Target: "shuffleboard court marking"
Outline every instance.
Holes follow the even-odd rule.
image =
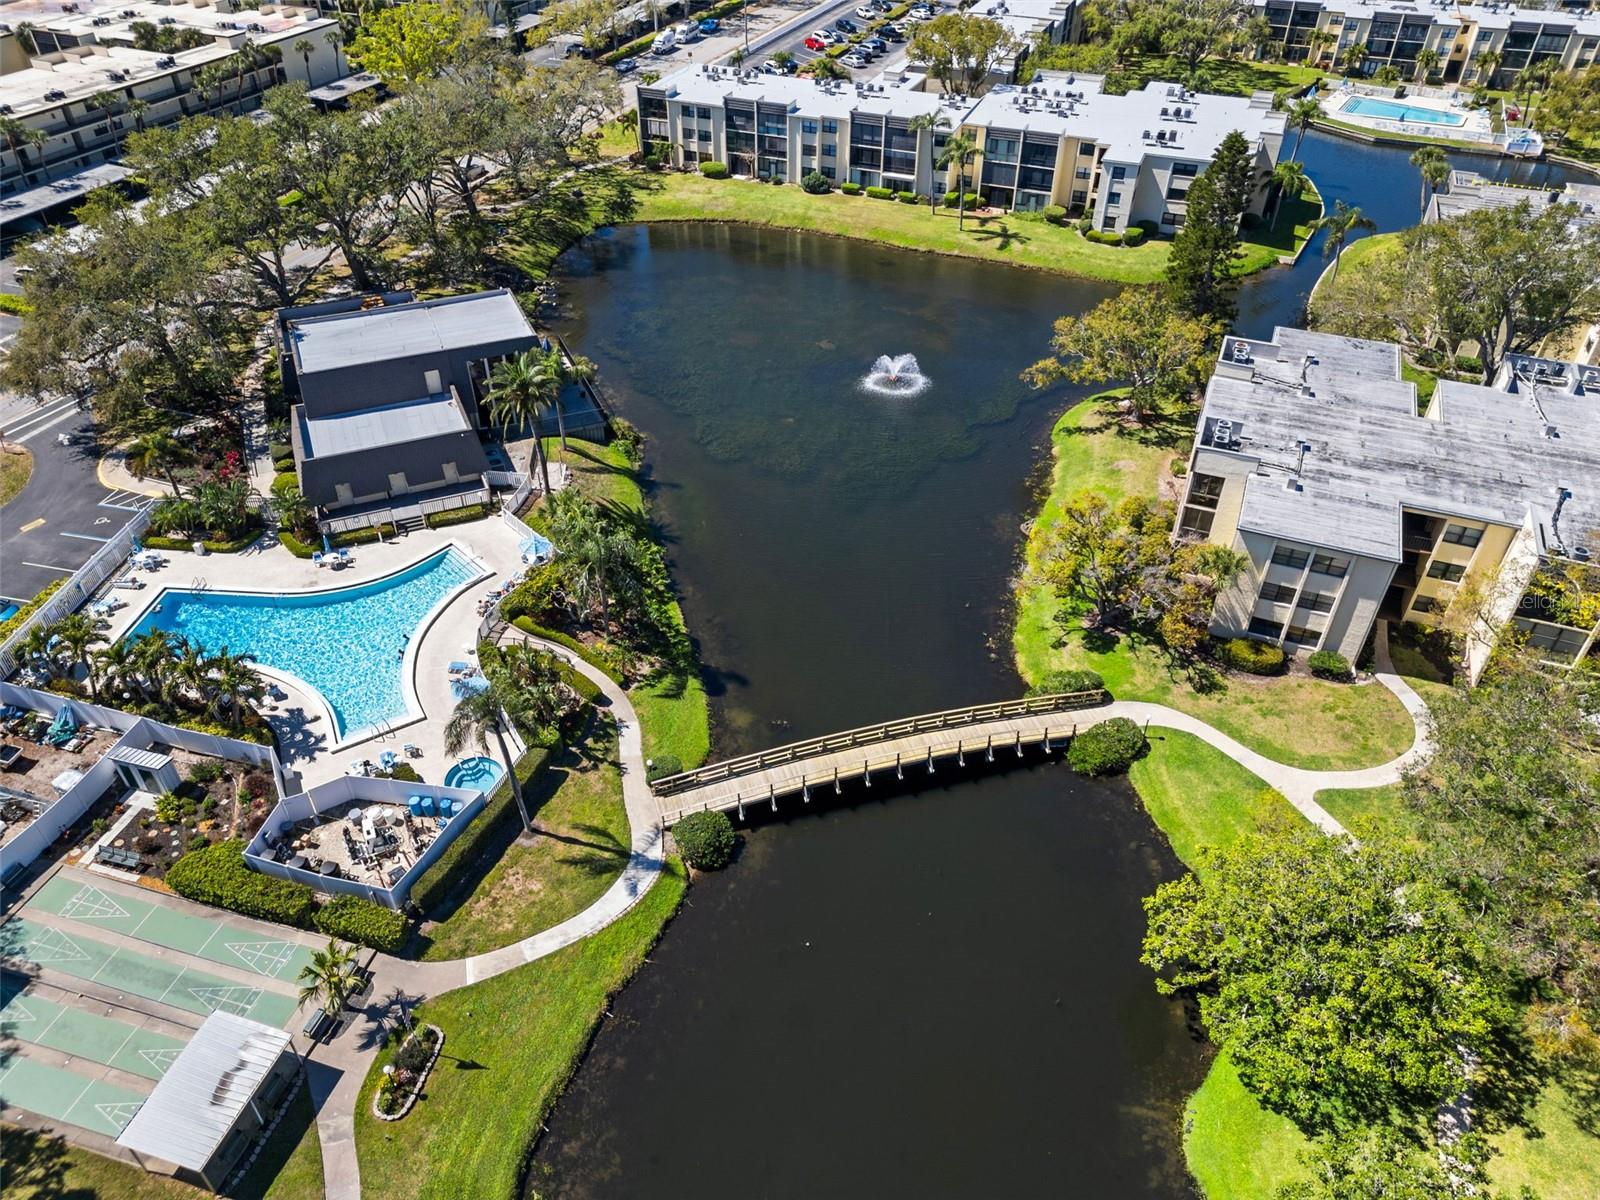
[[[88,885],[84,885],[62,905],[58,915],[75,920],[101,920],[127,918],[131,915],[128,910],[99,888]]]
[[[49,927],[43,927],[32,935],[25,948],[29,958],[36,963],[41,964],[87,961],[91,957],[84,949],[64,933]]]
[[[174,1048],[144,1049],[139,1051],[139,1055],[154,1069],[162,1076],[169,1070],[183,1047]]]
[[[247,966],[258,973],[271,978],[277,978],[279,973],[288,963],[298,947],[297,943],[278,940],[241,943],[228,943],[227,948]]]
[[[213,986],[192,987],[187,990],[210,1011],[224,1011],[233,1015],[248,1016],[261,996],[261,989],[238,985],[217,987]]]
[[[94,1107],[120,1133],[142,1106],[142,1102],[114,1102],[112,1103],[97,1103]]]

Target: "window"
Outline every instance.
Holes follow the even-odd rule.
[[[1276,641],[1280,638],[1283,628],[1282,623],[1265,618],[1256,617],[1251,620],[1247,631],[1253,636]]]
[[[803,142],[801,149],[802,157],[815,157],[817,153],[817,145]]]
[[[1448,524],[1442,539],[1445,543],[1474,548],[1480,543],[1483,535],[1484,530],[1453,524]]]
[[[1016,162],[1018,155],[1018,140],[1011,138],[992,136],[986,138],[984,149],[985,157],[1008,162]]]
[[[1080,208],[1087,203],[1087,192],[1084,190],[1073,190],[1071,194],[1071,202],[1073,207]]]
[[[1074,173],[1076,178],[1080,180],[1088,180],[1092,173],[1090,168],[1081,166],[1076,168]]]
[[[1192,476],[1187,500],[1188,504],[1197,505],[1209,508],[1215,508],[1221,494],[1225,480],[1221,477],[1197,473]]]
[[[1164,211],[1160,219],[1161,225],[1170,225],[1176,227],[1181,227],[1184,222],[1184,215],[1168,211]]]
[[[1306,627],[1290,625],[1285,636],[1285,641],[1296,644],[1314,644],[1320,639],[1320,633]]]
[[[836,170],[834,166],[830,165],[823,165],[820,169],[822,175],[829,180],[835,179],[836,175]]]
[[[814,120],[804,120],[801,122],[802,134],[813,135],[818,132],[818,123]]]
[[[1198,168],[1197,164],[1191,163],[1175,163],[1172,168],[1171,174],[1173,178],[1190,177],[1196,176],[1198,172]]]
[[[1439,609],[1438,601],[1433,596],[1425,595],[1419,595],[1414,598],[1412,604],[1412,610],[1423,613],[1431,613]]]
[[[1565,661],[1574,661],[1589,636],[1585,631],[1563,627],[1547,623],[1530,621],[1523,618],[1515,618],[1513,623],[1519,631],[1526,636],[1529,645],[1542,653],[1543,657]]]
[[[703,120],[710,120],[712,117],[712,111],[709,107],[699,106],[697,112],[698,117]]]
[[[1122,198],[1122,192],[1115,190],[1109,192],[1107,200],[1108,207],[1120,205]]]
[[[1465,570],[1464,565],[1435,560],[1430,564],[1426,573],[1429,578],[1439,579],[1448,582],[1458,582],[1464,575]]]
[[[1308,593],[1302,596],[1297,607],[1320,613],[1327,613],[1333,610],[1335,597],[1333,593],[1319,592],[1317,593]]]
[[[1308,552],[1279,545],[1274,551],[1271,559],[1272,563],[1298,569],[1305,567],[1310,559]]]
[[[830,120],[824,119],[821,123],[821,129],[823,133],[833,134],[838,132],[838,124],[836,120]]]
[[[1263,586],[1258,598],[1269,603],[1292,603],[1297,593],[1294,587],[1285,585],[1268,583]]]
[[[1093,143],[1085,142],[1079,144],[1078,151],[1079,156],[1093,156],[1096,151],[1096,147]]]
[[[836,152],[837,148],[835,143],[824,143],[822,146],[822,157],[827,158],[831,158],[836,157]]]
[[[1313,559],[1311,565],[1312,571],[1324,575],[1336,578],[1341,578],[1345,576],[1349,567],[1349,561],[1318,553]]]
[[[1192,534],[1202,537],[1208,536],[1213,525],[1215,514],[1212,510],[1185,506],[1180,524],[1180,532]]]
[[[1123,180],[1126,176],[1126,168],[1121,165],[1113,165],[1110,177],[1114,180]]]

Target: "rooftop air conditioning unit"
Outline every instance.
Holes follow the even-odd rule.
[[[1213,429],[1212,444],[1216,446],[1231,446],[1233,438],[1233,421],[1226,419],[1220,419],[1215,422]]]
[[[1142,135],[1143,139],[1147,141],[1151,139],[1152,135],[1150,129],[1144,129]]]

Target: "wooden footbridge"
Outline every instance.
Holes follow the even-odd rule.
[[[746,805],[766,803],[775,811],[777,797],[799,793],[809,802],[813,789],[830,789],[837,795],[843,782],[861,777],[870,788],[874,776],[894,775],[897,780],[934,774],[943,759],[963,766],[969,756],[991,762],[1004,755],[1022,756],[1026,748],[1040,747],[1046,755],[1068,743],[1080,724],[1095,723],[1078,715],[1110,701],[1108,692],[1098,690],[1036,696],[917,716],[801,741],[665,777],[651,785],[668,825],[687,813],[709,809],[737,811],[742,818]]]

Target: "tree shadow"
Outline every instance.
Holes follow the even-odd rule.
[[[1010,250],[1014,244],[1025,244],[1033,239],[1013,228],[1002,220],[991,230],[986,221],[979,229],[972,232],[973,240],[990,243],[994,249],[1003,252]]]
[[[62,1137],[49,1135],[25,1128],[12,1126],[5,1129],[0,1141],[0,1178],[4,1178],[6,1195],[27,1195],[36,1200],[93,1200],[98,1194],[93,1188],[68,1187],[67,1172],[70,1166],[67,1144]]]

